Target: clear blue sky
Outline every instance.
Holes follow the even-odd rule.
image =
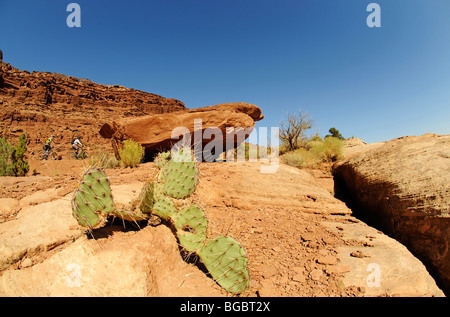
[[[300,108],[309,113],[316,123],[315,128],[323,137],[333,125],[346,137],[355,136],[369,142],[388,140],[401,136],[427,133],[450,134],[450,0],[444,0],[235,0],[154,0],[142,1],[82,0],[76,1],[81,7],[81,28],[69,28],[66,24],[68,1],[58,0],[0,1],[0,48],[4,53],[4,60],[18,69],[57,72],[106,84],[117,84],[181,100],[189,108],[199,107],[228,102],[247,102],[260,106],[265,116],[256,127],[277,126],[287,112],[294,113]],[[368,28],[366,7],[373,1],[381,6],[381,28]]]

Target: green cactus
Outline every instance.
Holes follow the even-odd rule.
[[[72,204],[72,209],[73,215],[81,226],[93,229],[101,227],[106,223],[106,219],[109,214],[115,211],[115,207],[112,195],[109,181],[104,172],[99,169],[90,169],[85,173],[81,182],[73,197]]]
[[[235,294],[239,294],[248,289],[250,282],[248,268],[247,269],[248,259],[244,249],[237,241],[230,237],[219,236],[209,241],[198,253],[200,259],[216,282],[229,292]]]
[[[139,205],[139,210],[144,214],[150,215],[152,213],[154,202],[155,197],[154,196],[154,183],[152,182],[146,182],[143,187],[140,194],[139,199],[140,204]]]
[[[154,214],[173,223],[180,245],[187,251],[197,254],[215,281],[227,291],[234,294],[240,294],[249,288],[248,258],[242,245],[233,238],[221,236],[215,238],[206,243],[208,222],[204,212],[196,203],[177,210],[180,202],[186,205],[186,201],[180,201],[192,195],[198,183],[198,171],[196,162],[175,160],[168,155],[161,155],[160,166],[161,170],[155,183],[149,181],[144,185],[138,198],[134,199],[127,210],[118,210],[114,203],[109,182],[104,172],[98,169],[90,169],[85,173],[81,182],[73,197],[72,204],[73,215],[81,226],[96,229],[105,225],[108,216],[120,217],[125,220],[134,222],[150,218]],[[190,153],[178,151],[176,156],[185,157]]]
[[[158,168],[162,168],[167,165],[167,164],[170,159],[171,155],[170,151],[166,152],[160,152],[154,160],[155,166]]]
[[[132,201],[130,210],[118,210],[114,203],[109,181],[105,174],[102,170],[93,168],[88,170],[84,175],[82,180],[78,188],[75,192],[72,202],[72,213],[79,224],[83,227],[87,227],[91,229],[97,229],[105,225],[109,216],[118,217],[127,221],[139,221],[148,219],[152,206],[152,184],[146,184],[143,189],[141,205],[145,211],[135,209]]]
[[[176,162],[171,160],[165,168],[161,171],[162,177],[160,180],[164,184],[163,191],[164,194],[177,199],[184,199],[189,196],[195,191],[198,181],[198,172],[197,167],[195,162]]]
[[[136,223],[138,221],[146,220],[150,217],[148,216],[150,215],[142,213],[140,210],[127,210],[125,209],[121,210],[117,209],[109,214],[115,217],[118,217],[124,220],[134,222]]]
[[[186,251],[191,252],[198,252],[203,246],[205,244],[207,232],[207,219],[205,214],[202,209],[195,204],[184,208],[177,212],[173,217],[174,224],[177,231],[176,233],[180,243]]]
[[[155,202],[153,208],[153,213],[160,217],[161,218],[167,220],[171,219],[177,211],[177,210],[174,204],[170,198],[162,195],[160,195]]]

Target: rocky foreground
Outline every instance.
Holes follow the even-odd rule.
[[[332,182],[331,177],[316,171],[314,176],[308,172],[280,164],[277,173],[264,174],[259,171],[263,163],[200,163],[200,184],[196,192],[209,220],[210,236],[222,234],[230,235],[240,240],[248,254],[251,286],[241,297],[267,296],[444,296],[425,267],[405,246],[352,216],[352,212],[343,203],[332,196],[332,186],[321,186]],[[19,186],[25,194],[0,200],[2,219],[0,226],[0,296],[230,296],[195,264],[195,259],[183,259],[174,236],[168,227],[162,224],[155,226],[139,223],[140,228],[128,223],[115,222],[93,232],[92,236],[81,231],[72,215],[70,202],[83,168],[72,161],[57,161],[53,164],[73,164],[64,169],[65,175],[55,176],[43,175],[18,179],[0,178],[3,193],[14,194]],[[115,200],[125,204],[138,194],[145,180],[157,172],[152,163],[146,163],[133,170],[107,170]],[[43,184],[44,177],[46,186],[34,191],[35,184]]]

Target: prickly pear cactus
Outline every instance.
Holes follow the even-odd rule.
[[[152,213],[154,202],[155,197],[154,196],[154,183],[149,181],[150,182],[146,182],[141,191],[139,198],[139,210],[144,214],[150,215]]]
[[[195,191],[198,181],[198,172],[197,167],[195,162],[176,162],[171,160],[166,167],[162,170],[162,175],[163,175],[161,180],[164,184],[163,191],[164,194],[177,199],[184,199],[189,196]]]
[[[160,152],[154,160],[155,166],[159,168],[162,168],[167,165],[167,164],[170,159],[171,155],[170,151],[166,152]]]
[[[169,220],[170,219],[174,216],[177,211],[177,210],[174,204],[170,198],[162,195],[160,195],[155,202],[153,208],[153,213],[165,220]]]
[[[207,243],[198,253],[199,256],[202,262],[206,267],[215,281],[229,292],[236,294],[242,293],[248,289],[250,282],[248,268],[247,269],[248,259],[245,250],[237,241],[230,237],[218,236]]]
[[[184,208],[177,212],[173,217],[175,228],[177,229],[176,233],[180,243],[186,251],[191,252],[198,252],[204,245],[206,240],[207,234],[207,224],[208,224],[206,216],[203,210],[195,204]]]
[[[72,204],[72,209],[73,215],[81,226],[93,229],[101,227],[106,223],[106,219],[109,214],[115,211],[115,207],[112,195],[109,181],[104,172],[99,169],[90,169],[85,173],[81,182],[73,197]]]

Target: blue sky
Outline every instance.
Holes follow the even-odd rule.
[[[335,127],[346,137],[359,137],[367,142],[383,141],[406,135],[418,135],[429,132],[450,135],[450,0],[373,0],[154,0],[142,1],[82,0],[76,1],[81,7],[81,28],[69,28],[66,24],[68,1],[58,0],[0,1],[0,45],[5,61],[20,69],[57,72],[106,84],[117,84],[181,100],[189,109],[228,102],[248,102],[261,107],[266,119],[257,123],[257,127],[276,127],[288,112],[307,111],[315,122],[313,131],[325,135],[330,127]],[[366,7],[373,1],[381,6],[381,28],[368,28]]]

